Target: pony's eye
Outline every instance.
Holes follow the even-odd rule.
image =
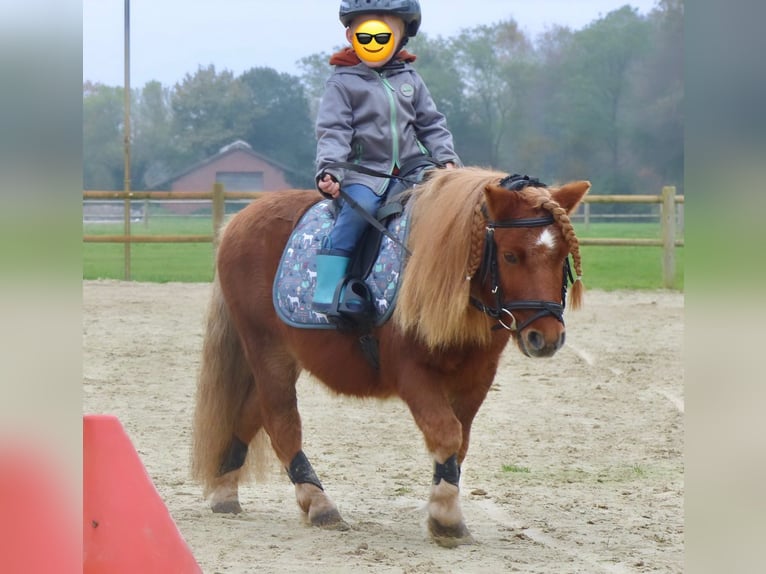
[[[505,252],[503,256],[504,256],[505,261],[509,263],[514,264],[518,263],[518,259],[515,254],[514,254],[510,252]]]

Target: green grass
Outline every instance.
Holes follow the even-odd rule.
[[[643,467],[638,464],[634,464],[631,468],[633,472],[633,474],[637,477],[645,477],[647,473],[647,472]]]
[[[131,253],[130,265],[131,279],[135,281],[152,282],[210,282],[213,277],[213,251],[212,244],[201,243],[191,244],[132,244],[130,249]],[[99,279],[103,278],[124,279],[124,245],[117,244],[85,243],[83,247],[83,279]]]
[[[626,246],[582,246],[583,281],[587,289],[662,289],[662,249],[658,247]],[[185,282],[208,282],[213,279],[213,246],[208,243],[192,244],[159,244],[137,243],[131,245],[131,279],[137,281],[160,282],[176,281]],[[124,271],[124,248],[122,244],[100,243],[83,243],[83,279],[107,278],[122,279]],[[131,230],[132,235],[208,235],[212,233],[211,219],[179,217],[152,217],[147,227],[142,223],[132,223]],[[575,223],[575,228],[579,237],[647,238],[659,238],[661,233],[659,224],[647,223],[593,223],[586,229],[584,225]],[[82,233],[90,235],[122,235],[122,223],[112,224],[85,224]],[[677,248],[676,253],[676,289],[684,290],[684,248]]]
[[[586,287],[606,290],[629,289],[659,289],[663,287],[662,266],[663,252],[661,247],[649,246],[582,246],[581,251],[583,266],[583,280]],[[579,238],[661,238],[661,229],[659,223],[593,223],[587,228],[582,224],[575,224],[575,229]],[[684,274],[685,248],[676,248],[676,277],[674,288],[678,290],[684,290]]]
[[[130,261],[131,279],[136,281],[157,282],[210,282],[214,276],[213,247],[211,243],[133,243],[130,247],[131,256]],[[101,278],[124,279],[124,245],[115,243],[83,243],[83,279],[97,279]],[[207,218],[173,217],[156,217],[149,220],[149,226],[142,223],[131,223],[131,235],[212,235],[212,221]],[[83,233],[89,235],[123,235],[123,223],[111,224],[84,224]]]
[[[530,469],[528,467],[520,466],[513,464],[502,464],[502,471],[506,473],[530,473]]]

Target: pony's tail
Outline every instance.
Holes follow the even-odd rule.
[[[211,491],[223,460],[231,442],[240,408],[254,384],[252,372],[248,364],[238,335],[233,324],[216,275],[209,306],[196,394],[195,410],[193,420],[191,469],[193,478],[202,484],[206,495]]]

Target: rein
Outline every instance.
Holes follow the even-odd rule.
[[[429,157],[425,156],[405,163],[398,172],[405,175],[390,174],[362,166],[358,164],[347,162],[334,162],[325,166],[329,168],[344,169],[358,172],[366,175],[400,181],[413,186],[417,185],[420,181],[406,177],[416,169],[424,167],[443,167],[443,164]],[[348,203],[355,212],[378,231],[386,236],[401,247],[408,256],[412,255],[408,248],[375,217],[363,209],[341,186],[340,193],[341,198]]]
[[[573,281],[569,258],[565,258],[560,303],[542,300],[503,301],[504,297],[500,286],[496,244],[494,236],[495,228],[520,228],[543,227],[556,223],[552,214],[544,217],[511,219],[496,221],[488,220],[486,226],[485,245],[480,270],[481,283],[484,283],[489,275],[491,282],[491,291],[495,298],[494,307],[488,306],[471,295],[470,301],[475,307],[497,321],[500,325],[495,325],[493,329],[505,328],[506,330],[520,332],[537,319],[547,316],[553,316],[564,325],[563,315],[566,303],[566,294],[569,282]],[[515,174],[500,180],[500,186],[512,191],[518,191],[530,185],[538,187],[547,187],[536,179]],[[513,313],[516,310],[538,310],[538,312],[519,325]]]

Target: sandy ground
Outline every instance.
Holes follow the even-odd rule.
[[[84,413],[115,414],[125,427],[157,489],[205,573],[277,573],[362,572],[405,573],[480,572],[569,573],[682,572],[684,556],[683,492],[684,409],[682,353],[684,295],[667,292],[588,292],[584,310],[568,313],[567,345],[551,360],[525,359],[514,346],[507,347],[495,384],[474,423],[471,448],[463,467],[461,499],[466,521],[478,543],[449,550],[434,545],[426,535],[425,510],[433,466],[408,411],[400,401],[365,401],[333,396],[309,376],[299,380],[299,398],[304,427],[304,449],[351,529],[345,532],[323,531],[306,525],[294,500],[292,485],[282,471],[274,466],[267,483],[247,483],[240,491],[243,515],[213,515],[189,475],[190,423],[209,284],[150,284],[87,280],[83,285]]]

